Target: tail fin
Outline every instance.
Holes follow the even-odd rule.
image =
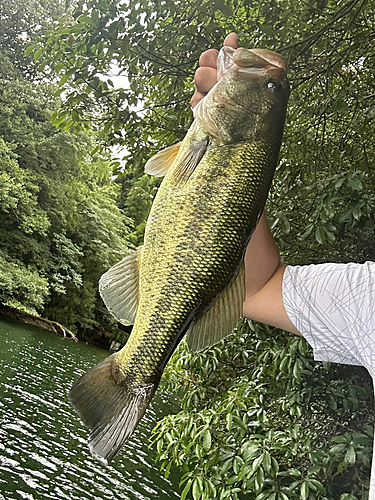
[[[85,424],[91,428],[91,432],[88,442],[89,448],[93,456],[99,460],[102,464],[107,465],[115,456],[132,434],[150,402],[157,388],[157,384],[140,387],[134,387],[127,385],[125,377],[121,376],[115,356],[111,355],[88,372],[75,382],[69,394],[69,398]]]

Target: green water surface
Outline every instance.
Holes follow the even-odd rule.
[[[178,477],[173,473],[167,481],[154,461],[154,452],[148,448],[150,431],[163,415],[179,410],[175,401],[159,391],[132,438],[109,467],[104,467],[92,458],[86,445],[88,432],[70,405],[67,396],[71,383],[110,353],[97,348],[58,337],[54,334],[1,317],[0,325],[0,500],[34,500],[55,499],[80,500],[105,499],[138,500],[155,499],[166,500],[179,498]]]

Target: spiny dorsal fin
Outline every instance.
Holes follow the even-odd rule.
[[[91,428],[88,444],[92,455],[99,460],[102,464],[107,465],[114,457],[133,433],[137,425],[142,417],[154,394],[158,384],[157,380],[152,384],[137,387],[131,384],[121,372],[116,357],[117,353],[105,359],[75,382],[69,394],[69,398],[85,424]]]
[[[139,269],[143,247],[139,247],[136,251],[122,259],[121,261],[113,266],[100,278],[99,285],[99,292],[106,306],[111,314],[120,322],[125,325],[133,324],[136,316],[139,299]]]
[[[173,162],[177,155],[181,144],[181,141],[160,151],[153,156],[146,162],[145,167],[145,173],[155,176],[165,176],[169,168]]]
[[[219,342],[233,331],[239,320],[242,315],[244,297],[245,295],[245,281],[244,264],[242,264],[236,277],[222,293],[212,306],[200,317],[191,325],[187,333],[187,342],[190,349],[194,352],[200,351]]]
[[[173,179],[176,185],[185,184],[188,180],[194,171],[201,160],[207,149],[209,142],[209,138],[207,135],[203,140],[191,142],[190,147],[186,154],[183,156],[174,170],[173,175]]]

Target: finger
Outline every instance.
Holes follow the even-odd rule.
[[[239,48],[239,46],[238,37],[236,33],[232,32],[225,38],[223,46],[229,46],[235,49]]]
[[[190,103],[191,107],[194,108],[198,103],[201,99],[202,100],[204,96],[205,98],[206,93],[202,93],[202,92],[195,91],[195,92],[192,97]]]
[[[200,55],[199,62],[200,68],[197,69],[194,79],[195,85],[195,92],[192,97],[190,103],[193,108],[197,105],[200,100],[204,98],[217,81],[217,71],[216,73],[218,52],[216,49],[209,49]],[[224,46],[229,46],[235,49],[239,48],[238,38],[236,33],[232,32],[224,39]]]
[[[218,50],[214,49],[210,49],[202,53],[199,59],[199,65],[202,67],[208,67],[215,68],[216,70],[217,64]]]
[[[209,67],[201,67],[196,70],[194,78],[195,86],[197,91],[206,93],[214,86],[217,81],[217,72],[215,68]]]

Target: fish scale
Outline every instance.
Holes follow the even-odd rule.
[[[246,247],[264,207],[279,153],[289,91],[285,62],[280,55],[268,51],[224,48],[229,54],[232,65],[216,85],[195,109],[195,120],[181,144],[173,145],[153,157],[146,165],[147,173],[165,176],[156,196],[147,222],[143,247],[114,266],[100,279],[100,292],[110,312],[124,324],[135,323],[131,335],[124,348],[106,359],[75,382],[69,397],[85,423],[92,429],[89,440],[90,451],[104,463],[108,463],[132,434],[157,389],[164,367],[186,332],[189,347],[196,351],[217,343],[232,331],[242,313],[245,285],[243,259]]]
[[[250,214],[257,213],[256,205],[262,206],[271,178],[268,167],[273,152],[256,143],[217,147],[201,162],[194,175],[182,189],[178,198],[172,197],[173,169],[160,190],[149,218],[144,250],[147,255],[148,248],[147,237],[151,238],[152,244],[160,250],[159,255],[151,255],[141,264],[141,276],[151,276],[160,285],[150,287],[148,282],[143,291],[141,281],[141,299],[130,345],[116,357],[120,366],[126,366],[126,372],[134,372],[134,363],[139,365],[141,360],[153,360],[145,364],[148,371],[144,380],[146,384],[160,379],[160,367],[165,361],[169,347],[175,338],[182,334],[191,311],[197,308],[203,311],[216,295],[220,293],[236,270],[236,264],[242,256],[245,245],[255,224]],[[228,168],[227,156],[232,159],[233,167],[237,161],[248,167],[240,172],[237,168]],[[181,211],[175,207],[181,205],[181,199],[189,203],[185,218],[181,219]],[[214,254],[201,255],[198,249],[215,248]],[[198,272],[201,280],[189,279],[189,273]],[[163,318],[167,324],[161,328],[155,318]],[[158,211],[158,205],[164,206],[163,218]],[[215,180],[215,194],[208,188]],[[178,294],[175,287],[181,288],[181,282],[186,284]],[[223,205],[223,196],[232,202]],[[161,237],[168,230],[168,241]],[[188,266],[184,266],[184,257],[188,258]],[[201,228],[200,232],[195,231],[197,223]],[[182,248],[186,241],[190,242],[187,248]],[[140,374],[147,370],[138,368]]]

